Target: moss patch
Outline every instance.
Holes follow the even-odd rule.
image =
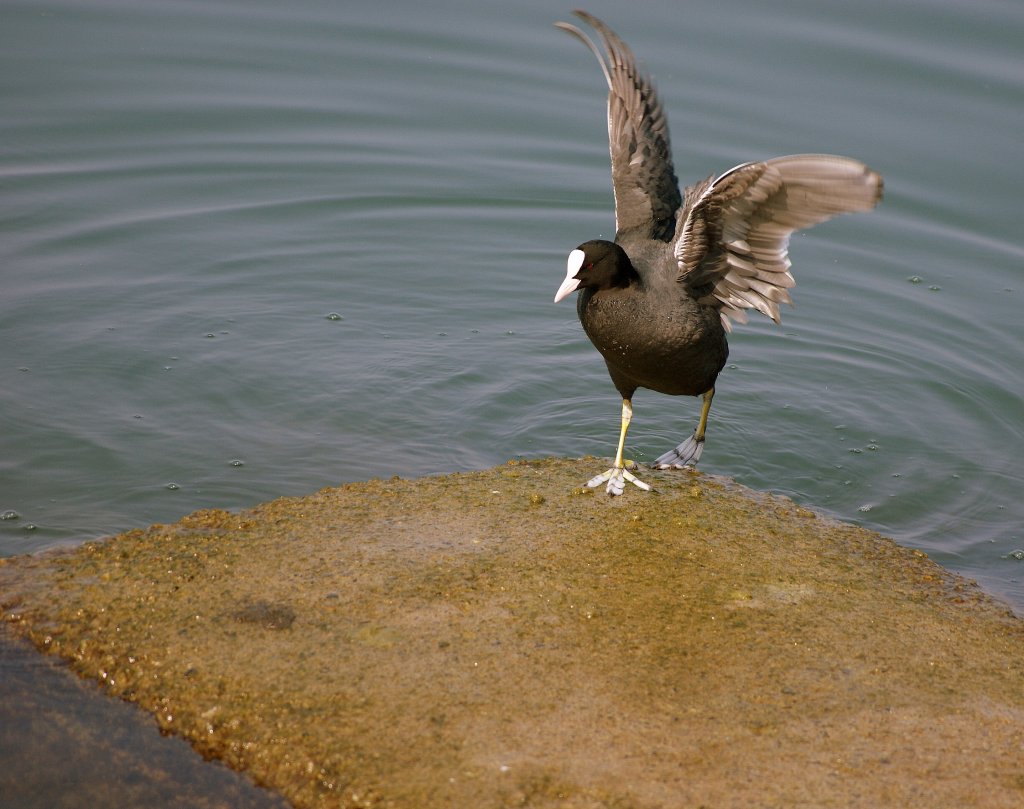
[[[646,473],[658,491],[615,498],[578,487],[597,467],[587,460],[513,463],[489,471],[415,480],[372,481],[275,501],[244,512],[200,511],[172,525],[133,531],[65,553],[0,561],[0,602],[6,619],[40,648],[72,660],[77,671],[152,712],[163,727],[305,807],[564,807],[1021,805],[1024,801],[1024,623],[969,583],[883,537],[698,473]]]

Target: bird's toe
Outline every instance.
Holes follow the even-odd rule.
[[[679,445],[656,459],[651,466],[658,469],[679,469],[696,466],[700,459],[703,450],[704,438],[697,439],[695,433]]]
[[[624,468],[614,467],[588,480],[586,486],[590,488],[595,488],[607,481],[606,492],[611,496],[617,496],[623,494],[627,481],[646,491],[650,491],[649,485]]]

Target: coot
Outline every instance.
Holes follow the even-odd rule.
[[[650,487],[627,470],[622,451],[632,415],[631,398],[639,386],[670,395],[703,396],[698,426],[689,438],[654,461],[656,469],[693,467],[700,459],[716,380],[728,357],[727,335],[733,320],[745,324],[747,309],[755,309],[779,323],[779,303],[792,303],[788,291],[794,284],[787,251],[790,234],[842,213],[871,210],[882,197],[882,177],[856,160],[832,155],[804,154],[742,164],[717,177],[712,176],[680,192],[672,164],[667,120],[650,78],[639,70],[629,47],[599,19],[581,10],[573,13],[599,33],[604,52],[576,25],[560,22],[555,25],[578,38],[597,56],[609,88],[608,125],[616,227],[615,241],[592,240],[570,252],[566,276],[554,299],[556,303],[578,289],[577,313],[587,335],[604,358],[612,380],[622,397],[621,430],[612,468],[586,482],[591,488],[607,481],[606,492],[621,495],[627,480],[648,491]]]

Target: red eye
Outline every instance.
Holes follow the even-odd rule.
[[[584,265],[584,269],[588,270],[593,268],[593,262],[589,262]]]

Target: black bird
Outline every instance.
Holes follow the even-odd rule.
[[[694,435],[653,462],[660,469],[694,466],[700,459],[715,382],[728,357],[727,332],[731,331],[730,319],[745,324],[747,309],[753,308],[779,323],[779,303],[792,303],[787,290],[795,285],[787,252],[790,234],[842,213],[871,210],[882,197],[882,177],[856,160],[832,155],[798,155],[742,164],[717,177],[712,176],[680,192],[672,163],[667,120],[650,78],[639,70],[629,47],[599,19],[583,11],[573,12],[599,34],[605,53],[577,26],[559,21],[555,25],[580,39],[597,57],[608,85],[608,128],[616,223],[615,241],[590,240],[569,253],[566,277],[554,297],[556,303],[578,289],[577,313],[587,335],[604,358],[610,375],[623,400],[619,442],[612,468],[586,482],[592,488],[606,481],[609,495],[622,494],[627,480],[648,491],[650,487],[628,471],[622,453],[632,414],[631,398],[639,386],[670,395],[703,396],[703,406]]]

